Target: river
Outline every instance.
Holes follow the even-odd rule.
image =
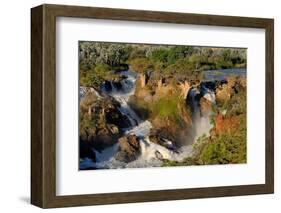
[[[93,162],[89,159],[84,159],[80,164],[80,169],[91,167],[101,169],[133,168],[154,167],[162,166],[162,161],[159,157],[159,153],[163,159],[180,161],[185,158],[192,155],[192,145],[183,146],[175,151],[167,148],[158,144],[152,143],[148,138],[150,131],[153,127],[150,121],[146,120],[141,120],[128,103],[129,98],[135,93],[135,83],[138,77],[136,73],[131,70],[120,72],[120,74],[123,78],[117,85],[116,82],[107,82],[102,85],[101,90],[104,93],[112,97],[120,103],[119,111],[128,118],[131,124],[129,128],[124,129],[125,135],[136,135],[139,139],[141,150],[141,155],[134,161],[127,163],[116,160],[114,156],[118,151],[119,146],[118,143],[101,151],[101,152],[94,150],[96,157],[96,162]],[[219,71],[204,71],[206,83],[200,85],[200,88],[192,88],[189,92],[189,99],[193,114],[193,121],[195,128],[196,139],[204,134],[208,135],[210,130],[212,127],[209,116],[203,118],[200,114],[199,104],[196,96],[200,94],[205,98],[215,104],[215,94],[211,87],[208,86],[208,82],[211,82],[224,79],[226,75],[232,75],[234,71],[232,70],[226,71],[219,70],[223,74],[218,74]],[[166,139],[164,139],[168,145],[173,146],[173,142]],[[245,72],[241,70],[238,71],[243,74]]]

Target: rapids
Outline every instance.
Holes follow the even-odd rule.
[[[129,119],[131,126],[124,130],[125,135],[136,135],[139,139],[141,150],[141,155],[134,161],[127,163],[116,160],[114,156],[118,151],[119,146],[118,143],[101,151],[101,152],[94,150],[96,157],[96,162],[86,159],[80,164],[80,168],[94,168],[105,169],[110,168],[114,169],[119,168],[137,168],[161,166],[163,159],[174,160],[180,161],[187,157],[192,155],[192,145],[188,145],[178,148],[174,152],[173,142],[166,139],[163,139],[167,145],[166,147],[151,142],[148,137],[151,129],[153,128],[152,124],[147,120],[141,120],[128,103],[129,97],[135,93],[135,83],[138,77],[136,73],[130,70],[121,72],[120,73],[123,79],[118,82],[110,81],[102,83],[101,90],[102,92],[112,97],[120,103],[119,111]],[[196,138],[204,134],[208,134],[210,129],[212,128],[209,118],[205,118],[200,115],[200,112],[198,100],[196,96],[203,92],[203,97],[215,104],[215,95],[213,91],[203,85],[201,89],[193,88],[189,91],[189,97],[190,103],[193,113],[193,121],[195,126]],[[80,93],[83,96],[84,91]]]

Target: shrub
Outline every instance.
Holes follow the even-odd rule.
[[[80,71],[80,84],[81,86],[85,86],[90,87],[99,88],[102,82],[109,79],[113,78],[115,76],[113,72],[111,71],[109,66],[104,64],[99,64],[96,66],[92,66],[92,68],[90,70],[86,71]],[[82,76],[81,74],[82,72],[83,74]]]
[[[142,58],[137,58],[132,60],[131,59],[130,64],[133,70],[140,73],[144,73],[150,69],[154,68],[153,67],[153,66],[149,60],[150,59]]]

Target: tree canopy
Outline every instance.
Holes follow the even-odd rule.
[[[221,69],[246,67],[246,49],[224,48],[200,47],[184,46],[136,44],[104,43],[83,41],[79,43],[80,69],[81,83],[84,85],[89,85],[89,82],[95,82],[95,84],[111,76],[110,72],[120,70],[128,69],[129,65],[135,72],[144,73],[152,71],[163,77],[171,76],[182,77],[186,79],[193,79],[201,76],[200,71]]]

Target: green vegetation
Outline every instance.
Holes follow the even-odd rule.
[[[153,69],[153,65],[152,65],[150,60],[146,58],[135,58],[130,61],[130,64],[133,70],[140,73],[144,73],[148,71],[149,70]]]
[[[186,105],[185,101],[181,98],[179,94],[172,94],[174,95],[169,95],[160,98],[149,105],[148,104],[151,119],[157,119],[155,118],[162,119],[172,121],[174,124],[179,126],[180,127],[184,127],[184,122],[185,124],[184,118],[188,116],[188,117],[191,116],[189,109]]]
[[[212,119],[214,123],[214,127],[211,131],[211,135],[207,137],[204,135],[198,138],[196,142],[193,145],[193,149],[194,153],[192,157],[188,157],[181,162],[171,161],[165,161],[163,166],[167,166],[198,165],[224,164],[237,163],[246,163],[246,140],[247,136],[246,119],[246,88],[242,87],[238,82],[234,87],[235,91],[229,100],[222,102],[218,102],[215,109],[215,113],[218,117]],[[222,116],[220,113],[223,111],[227,112]]]
[[[199,154],[193,158],[198,162],[198,164],[210,165],[211,164],[218,164],[241,163],[246,163],[246,128],[240,132],[224,133],[217,135],[212,138],[206,138],[201,142],[202,146]]]
[[[99,64],[95,66],[93,64],[89,70],[80,70],[80,85],[83,86],[98,88],[101,84],[101,83],[107,79],[111,78],[114,74],[110,71],[110,67],[107,65],[103,64]]]
[[[143,119],[148,119],[152,120],[157,118],[161,119],[165,119],[179,124],[179,126],[182,122],[183,117],[181,117],[185,114],[190,114],[186,105],[185,101],[180,97],[179,93],[174,94],[164,95],[159,95],[159,98],[158,98],[151,102],[151,101],[148,102],[143,100],[142,98],[133,98],[130,103],[130,104],[139,115]],[[135,92],[138,93],[138,91]]]
[[[246,50],[242,49],[215,48],[183,46],[132,44],[122,44],[87,42],[79,42],[79,51],[80,86],[92,87],[99,91],[101,84],[108,79],[118,81],[118,71],[126,70],[130,67],[134,71],[142,74],[136,84],[135,94],[130,97],[129,104],[143,120],[148,120],[152,123],[155,134],[162,134],[163,138],[168,138],[172,140],[184,140],[187,135],[193,140],[194,134],[188,134],[194,130],[191,112],[187,103],[187,95],[190,88],[198,87],[204,70],[215,70],[231,68],[246,68]],[[233,77],[221,90],[221,98],[216,98],[216,106],[212,106],[212,113],[211,122],[213,126],[208,136],[204,135],[196,139],[193,145],[193,155],[180,162],[164,160],[162,166],[201,165],[239,163],[246,163],[246,83]],[[89,97],[84,98],[84,102],[80,104],[80,134],[85,141],[92,141],[99,134],[104,137],[99,141],[103,141],[108,132],[119,132],[111,135],[118,135],[120,131],[118,121],[124,121],[124,117],[117,111],[117,104],[110,106],[112,99],[105,103],[94,101]],[[223,75],[218,71],[213,71],[217,75]],[[109,118],[115,122],[108,122]],[[92,108],[93,114],[88,111]]]
[[[157,115],[161,117],[166,117],[175,118],[177,115],[177,105],[178,101],[176,97],[172,98],[163,98],[157,101],[154,105],[152,110],[151,111],[155,113],[156,111],[157,113]]]
[[[210,70],[231,68],[240,67],[238,68],[246,67],[246,50],[242,49],[211,48],[203,47],[181,46],[158,45],[130,44],[84,42],[79,42],[80,54],[80,71],[81,85],[86,86],[93,86],[97,88],[103,80],[113,78],[112,71],[124,70],[128,69],[128,66],[131,66],[133,70],[142,73],[146,73],[153,70],[155,74],[162,78],[172,76],[176,79],[181,79],[194,80],[202,78],[201,71],[206,70]]]

